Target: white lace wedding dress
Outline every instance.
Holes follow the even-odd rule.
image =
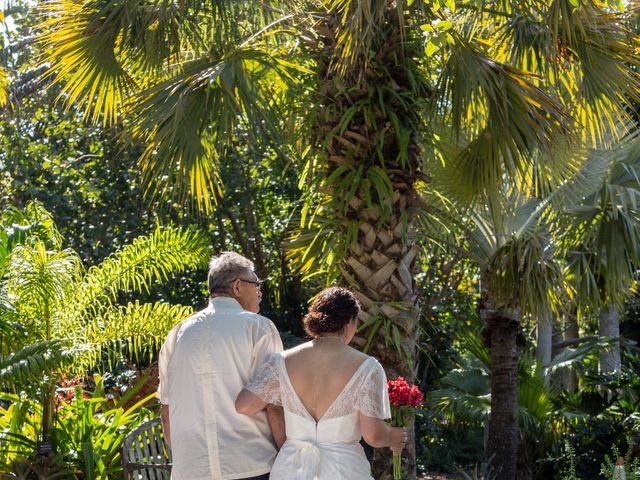
[[[284,406],[287,439],[277,456],[271,471],[270,480],[372,480],[369,463],[360,444],[361,434],[358,411],[367,416],[385,419],[391,416],[385,373],[378,361],[372,357],[365,359],[333,403],[317,422],[308,412],[292,386],[282,354],[272,354],[246,388],[268,403]]]

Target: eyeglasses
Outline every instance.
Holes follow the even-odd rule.
[[[256,286],[257,289],[260,289],[262,285],[263,281],[259,280],[254,281],[241,278],[237,278],[236,280],[239,280],[245,282],[250,283]]]

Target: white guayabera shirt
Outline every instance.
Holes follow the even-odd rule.
[[[273,442],[265,411],[251,417],[235,413],[235,398],[271,353],[282,351],[282,343],[275,325],[267,318],[244,310],[236,300],[228,297],[213,298],[208,308],[194,315],[172,329],[160,351],[159,366],[160,383],[157,394],[162,404],[169,405],[173,463],[172,480],[229,480],[257,476],[269,472],[277,452]]]

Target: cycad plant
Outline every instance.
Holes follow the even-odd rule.
[[[117,358],[124,346],[128,355],[152,354],[173,325],[191,312],[191,308],[162,302],[145,304],[135,301],[122,305],[117,302],[122,293],[149,292],[155,282],[162,282],[185,269],[202,267],[209,252],[205,238],[199,234],[170,227],[158,227],[151,235],[137,239],[97,265],[86,269],[75,253],[36,235],[28,236],[8,254],[2,273],[0,317],[10,316],[23,332],[21,336],[14,335],[11,346],[5,344],[3,381],[17,390],[26,371],[33,377],[39,373],[44,374],[39,385],[43,408],[42,442],[47,442],[52,425],[53,409],[52,397],[58,376],[64,371],[83,372],[105,360]]]

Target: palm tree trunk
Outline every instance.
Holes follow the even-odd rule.
[[[572,313],[568,313],[565,317],[564,335],[563,336],[565,342],[570,341],[576,341],[579,337],[579,328],[576,315]],[[565,369],[561,378],[561,384],[564,389],[570,391],[576,391],[578,387],[578,378],[576,373],[573,369],[569,370]]]
[[[52,436],[55,412],[54,398],[55,390],[55,384],[50,378],[43,388],[42,410],[41,439],[37,444],[37,453],[41,455],[46,455],[53,452],[55,449]]]
[[[545,368],[550,364],[552,357],[552,341],[553,335],[552,314],[549,312],[548,314],[540,316],[537,323],[537,334],[536,357],[543,368]]]
[[[599,337],[610,337],[615,339],[613,345],[608,349],[600,352],[600,371],[604,373],[621,372],[621,360],[619,339],[620,335],[619,320],[619,310],[613,305],[609,305],[601,308],[599,319]]]
[[[517,366],[518,356],[517,342],[520,325],[517,312],[504,310],[496,311],[483,310],[481,316],[485,322],[485,337],[490,341],[491,355],[491,414],[489,422],[489,432],[487,444],[487,457],[493,457],[492,463],[496,470],[498,480],[516,480],[518,445],[517,410],[518,405],[517,396],[518,370]]]
[[[414,365],[417,341],[417,326],[419,315],[417,303],[417,289],[413,276],[418,249],[413,239],[402,233],[405,229],[400,213],[407,210],[407,195],[399,195],[394,207],[394,214],[389,220],[386,228],[377,228],[370,218],[362,223],[358,245],[352,249],[352,254],[341,271],[346,285],[361,285],[354,289],[362,305],[361,321],[374,321],[369,328],[359,333],[353,342],[375,357],[384,365],[389,380],[402,375],[408,382],[414,382],[416,377]],[[407,479],[416,479],[416,463],[412,418],[407,426],[409,436],[403,455],[403,470]],[[374,478],[379,479],[390,478],[392,470],[390,449],[375,449],[372,469]]]
[[[419,46],[420,42],[405,42],[407,34],[399,17],[397,7],[393,2],[372,2],[370,9],[383,12],[371,27],[374,38],[361,60],[348,64],[345,71],[335,68],[344,51],[339,41],[345,32],[344,18],[333,11],[316,28],[322,34],[320,50],[326,54],[319,57],[318,111],[315,144],[320,145],[325,164],[317,169],[327,180],[339,168],[362,171],[362,177],[367,179],[336,192],[334,186],[343,184],[340,176],[329,187],[332,199],[336,202],[335,216],[344,219],[343,225],[357,225],[357,239],[350,241],[348,256],[340,261],[342,283],[355,291],[362,305],[361,322],[369,322],[367,328],[360,333],[353,343],[378,359],[384,367],[389,378],[402,376],[412,383],[416,379],[415,358],[419,312],[417,290],[414,277],[418,249],[411,235],[413,221],[421,201],[415,187],[417,180],[429,181],[420,171],[422,166],[416,128],[421,122],[417,100],[426,96],[426,83],[415,83],[417,67],[412,59],[423,54],[410,50]],[[374,451],[373,474],[376,479],[388,478],[391,473],[391,451],[386,448]],[[415,447],[413,440],[413,421],[411,421],[407,445],[403,453],[405,479],[416,479]],[[388,179],[389,191],[380,188],[380,173]],[[351,14],[357,15],[360,7],[354,1]],[[346,229],[341,234],[348,238],[355,232]],[[386,91],[379,86],[389,86]],[[346,205],[339,203],[346,198]]]

